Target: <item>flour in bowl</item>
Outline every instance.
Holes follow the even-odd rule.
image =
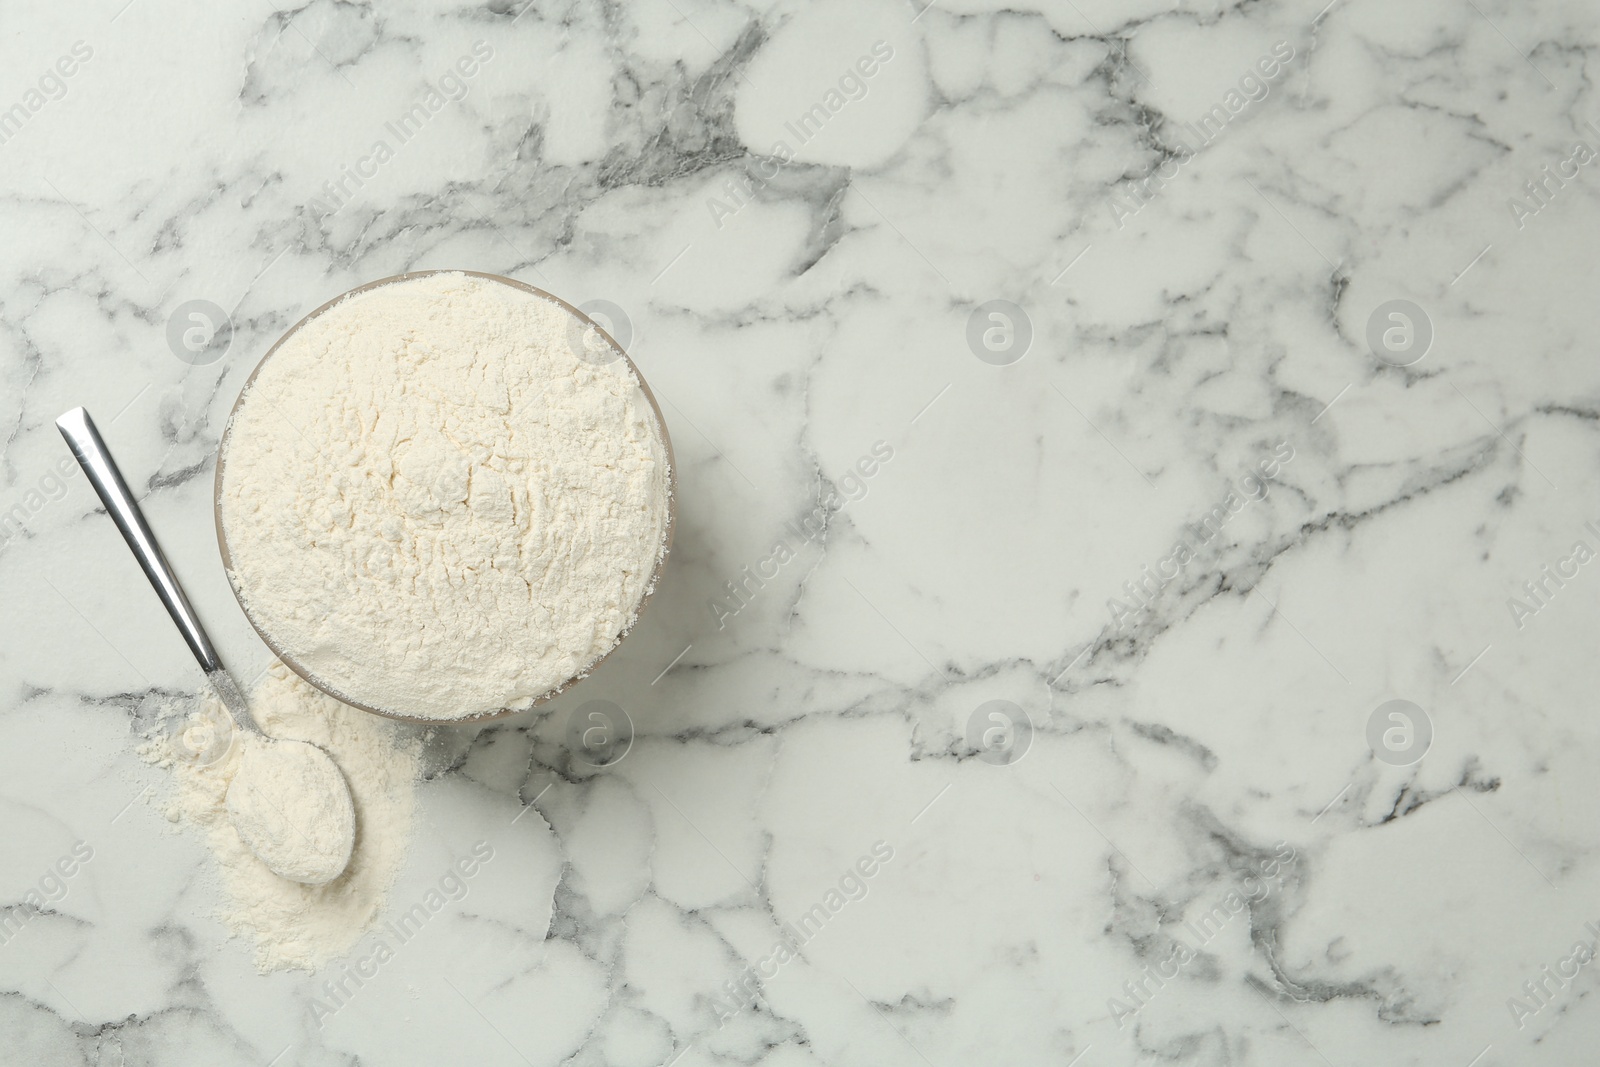
[[[529,705],[589,670],[629,629],[667,548],[671,470],[662,426],[627,359],[616,359],[597,331],[574,331],[572,313],[553,301],[492,279],[441,271],[355,293],[312,318],[283,340],[244,392],[230,425],[219,477],[219,513],[230,556],[230,575],[252,620],[278,648],[333,693],[387,713],[425,720],[459,719]]]

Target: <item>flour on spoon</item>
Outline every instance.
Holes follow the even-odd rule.
[[[355,831],[353,806],[343,776],[318,748],[296,741],[265,741],[246,731],[238,737],[242,747],[236,774],[226,793],[226,806],[239,836],[257,857],[279,876],[306,885],[323,885],[341,874],[350,860]]]

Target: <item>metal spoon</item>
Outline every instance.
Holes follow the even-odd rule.
[[[332,881],[347,868],[354,839],[354,811],[347,781],[327,753],[316,745],[266,736],[252,717],[244,694],[221,661],[89,415],[82,406],[63,414],[55,423],[216,692],[235,722],[253,734],[227,796],[227,807],[242,840],[263,863],[280,876],[311,886]],[[297,783],[321,791],[313,806],[327,825],[296,827],[283,815],[283,798],[276,783]]]

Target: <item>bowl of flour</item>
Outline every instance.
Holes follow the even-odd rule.
[[[671,444],[659,407],[635,365],[606,332],[572,306],[541,290],[504,277],[467,271],[424,271],[360,286],[308,314],[274,345],[246,381],[221,439],[216,474],[216,532],[230,583],[250,622],[287,667],[327,694],[363,710],[414,722],[477,722],[522,711],[550,699],[593,670],[627,635],[658,582],[673,537],[675,483]]]

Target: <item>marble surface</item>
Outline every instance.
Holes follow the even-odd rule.
[[[1600,187],[1597,12],[1586,2],[1320,0],[1209,5],[1152,0],[719,2],[220,5],[101,0],[9,5],[0,37],[0,511],[2,852],[0,1059],[9,1064],[765,1064],[1579,1065],[1595,1062],[1599,874],[1595,638],[1600,618],[1600,379],[1593,284]],[[607,315],[660,396],[681,465],[679,539],[659,596],[630,642],[589,682],[533,714],[437,737],[412,858],[391,899],[403,909],[480,840],[497,859],[331,1017],[314,1007],[340,972],[255,974],[247,947],[224,937],[204,846],[161,818],[164,773],[137,760],[130,723],[153,701],[199,689],[198,675],[51,426],[72,405],[93,411],[229,661],[248,678],[268,659],[228,593],[208,500],[220,426],[253,363],[298,316],[363,281],[434,266],[507,273]],[[588,700],[613,701],[635,724],[631,749],[598,769],[576,758],[567,727]]]

